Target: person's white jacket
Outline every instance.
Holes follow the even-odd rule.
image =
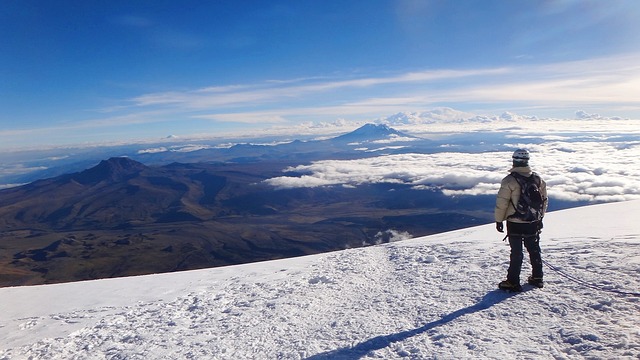
[[[507,221],[523,223],[524,221],[514,218],[508,218],[517,212],[516,211],[513,205],[518,203],[520,195],[520,186],[514,176],[509,175],[502,179],[500,188],[498,192],[494,214],[495,220],[497,222]],[[546,212],[548,201],[546,185],[545,181],[541,179],[541,183],[539,188],[544,202],[543,211],[543,216]],[[524,176],[528,177],[532,175],[532,171],[528,165],[523,167],[514,167],[508,172],[516,172]]]

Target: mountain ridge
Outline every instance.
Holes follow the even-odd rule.
[[[428,204],[444,200],[444,196],[434,191],[420,191],[394,184],[393,191],[385,184],[362,185],[356,188],[322,187],[311,189],[277,189],[265,183],[266,179],[281,175],[283,170],[304,160],[287,160],[275,159],[232,163],[172,163],[162,166],[147,166],[132,159],[119,157],[104,160],[89,169],[0,191],[0,242],[4,250],[0,252],[0,273],[13,274],[0,279],[0,286],[63,282],[77,280],[124,276],[221,266],[358,247],[390,240],[382,235],[391,229],[421,235],[479,223],[483,213],[476,203],[463,212],[450,209],[438,211]]]
[[[107,181],[112,182],[121,181],[127,178],[147,169],[147,166],[139,162],[126,157],[113,157],[106,160],[102,160],[99,164],[94,167],[90,168],[79,173],[70,175],[74,180],[82,184],[96,184],[103,181]]]

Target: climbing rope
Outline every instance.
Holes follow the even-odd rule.
[[[594,284],[589,283],[585,281],[567,273],[559,268],[551,264],[547,260],[542,260],[543,264],[560,275],[568,279],[581,285],[595,290],[614,293],[629,296],[640,297],[640,293],[636,292],[630,292],[614,289],[607,289],[602,286]],[[539,230],[538,233],[529,235],[519,234],[511,234],[512,236],[516,236],[524,238],[527,237],[538,236],[540,232]],[[509,237],[509,233],[503,239],[504,242]]]
[[[545,260],[541,260],[546,266],[560,275],[581,285],[592,289],[624,295],[638,297],[640,297],[640,293],[623,291],[615,289],[608,289],[601,286],[589,283],[583,280],[569,274],[554,266]]]

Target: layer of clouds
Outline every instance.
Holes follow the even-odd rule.
[[[302,165],[286,169],[285,172],[294,172],[304,174],[300,176],[285,176],[268,179],[266,183],[279,188],[304,187],[312,187],[332,185],[348,185],[355,186],[367,183],[394,183],[411,185],[417,188],[466,189],[481,183],[498,183],[503,175],[498,170],[505,168],[499,164],[504,164],[505,155],[497,153],[488,154],[439,153],[437,154],[409,154],[389,155],[353,160],[328,160],[318,161],[308,165]],[[480,165],[491,162],[486,159],[487,155],[494,157],[495,166]]]
[[[392,229],[387,229],[389,230],[379,232],[375,235],[374,240],[374,244],[377,245],[384,243],[394,242],[399,241],[405,240],[413,238],[411,234],[405,231],[399,231]],[[363,244],[366,245],[368,244]]]
[[[36,171],[45,170],[48,168],[44,166],[28,166],[21,164],[0,164],[0,177],[8,175],[14,175],[25,174],[30,173]]]
[[[25,184],[17,183],[19,184],[0,184],[0,190],[5,189],[16,187],[23,185]]]
[[[163,146],[144,149],[138,150],[137,154],[150,154],[168,152],[176,152],[185,153],[214,148],[210,145],[198,144],[186,144],[184,145],[176,145],[168,147]]]
[[[472,195],[495,195],[502,179],[507,174],[511,164],[511,152],[495,151],[476,153],[458,152],[454,151],[429,154],[409,153],[351,160],[325,160],[284,169],[285,175],[269,179],[264,182],[278,188],[333,186],[356,186],[369,183],[381,183],[402,184],[418,189],[438,190],[449,196]],[[570,201],[581,201],[604,202],[640,199],[640,167],[637,162],[640,157],[640,142],[636,133],[635,140],[628,141],[612,135],[604,139],[587,140],[592,136],[588,133],[576,141],[563,141],[553,137],[548,141],[525,142],[519,141],[504,145],[513,149],[523,147],[528,148],[532,153],[531,165],[534,171],[539,172],[548,183],[549,198]],[[526,140],[527,136],[514,136],[514,140]],[[287,176],[286,172],[295,172],[301,176]]]
[[[594,113],[592,114],[582,110],[576,112],[576,118],[579,119],[594,119],[615,120],[621,120],[624,118],[618,117],[606,117],[599,115],[601,114]]]

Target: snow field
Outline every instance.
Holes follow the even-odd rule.
[[[640,212],[640,202],[634,201],[561,211],[547,215],[541,243],[543,258],[563,272],[595,286],[601,291],[580,285],[545,267],[545,289],[534,289],[527,285],[523,293],[511,294],[496,290],[497,283],[505,277],[510,249],[492,224],[401,242],[299,258],[189,272],[44,286],[0,289],[3,310],[0,319],[0,359],[424,359],[640,359],[640,297],[618,294],[610,290],[639,293],[640,226],[632,215]],[[526,255],[521,278],[524,282],[530,271]]]

